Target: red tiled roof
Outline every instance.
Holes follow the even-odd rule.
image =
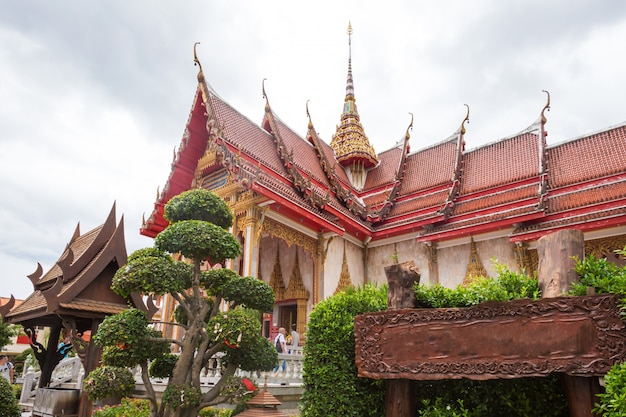
[[[538,139],[536,135],[527,133],[487,145],[464,154],[464,170],[461,185],[460,194],[466,194],[502,185],[513,183],[539,175]]]
[[[454,164],[456,159],[457,151],[456,143],[453,141],[447,141],[409,155],[406,161],[406,170],[400,190],[400,194],[404,196],[445,184],[451,184],[454,173]]]
[[[548,213],[554,213],[561,212],[620,199],[626,199],[626,175],[620,181],[608,183],[590,183],[587,187],[569,192],[552,196],[549,195],[548,202]]]
[[[512,241],[534,240],[545,234],[555,230],[566,228],[573,228],[584,231],[594,230],[611,227],[626,225],[626,206],[595,212],[581,213],[567,217],[555,218],[548,217],[540,222],[529,223],[515,230],[511,237]]]
[[[376,167],[368,171],[366,181],[363,188],[365,194],[369,190],[391,183],[395,180],[400,160],[402,156],[403,148],[397,147],[389,150],[378,155],[379,163]]]
[[[431,208],[433,212],[435,212],[440,209],[442,204],[446,199],[448,195],[448,189],[444,189],[442,190],[412,198],[396,202],[389,215],[390,218],[413,212],[419,211],[424,209]]]
[[[496,209],[500,206],[522,200],[533,198],[537,198],[538,185],[535,183],[511,189],[506,189],[492,194],[482,195],[478,197],[468,198],[467,199],[457,198],[452,214],[454,216],[487,209],[492,208]]]
[[[586,181],[593,179],[626,172],[626,125],[622,125],[601,132],[551,147],[547,148],[547,161],[549,173],[549,184],[551,188],[557,188]]]
[[[218,119],[216,124],[225,123],[224,138],[236,148],[240,148],[241,151],[251,156],[283,177],[287,176],[285,168],[276,151],[276,145],[272,136],[266,131],[251,121],[231,106],[216,95],[210,94],[209,99],[212,108],[215,112]]]
[[[415,224],[422,226],[438,224],[430,236],[454,230],[482,230],[523,221],[536,222],[557,220],[544,217],[560,213],[574,218],[574,211],[589,206],[589,216],[594,211],[611,211],[626,196],[626,124],[615,128],[543,150],[537,133],[523,133],[464,153],[460,160],[460,178],[453,183],[456,162],[459,155],[457,136],[406,156],[404,174],[399,185],[394,182],[403,154],[403,147],[395,147],[378,155],[380,164],[368,172],[363,192],[352,189],[344,168],[336,162],[333,149],[323,141],[314,139],[314,147],[271,113],[271,133],[252,122],[212,92],[209,96],[210,110],[215,112],[216,126],[226,126],[223,136],[230,153],[241,153],[249,172],[255,171],[252,165],[260,163],[262,167],[255,191],[273,193],[295,209],[308,212],[321,222],[332,222],[340,230],[350,224],[353,230],[384,231]],[[182,153],[175,163],[162,198],[158,201],[151,221],[158,222],[162,207],[170,197],[190,187],[198,160],[207,146],[206,117],[200,113],[202,106],[197,100],[191,114],[188,142],[181,145]],[[330,180],[320,165],[322,159],[335,166],[335,177]],[[383,209],[364,214],[360,203],[350,208],[349,203],[360,200],[368,208]],[[339,185],[340,201],[330,188]],[[285,162],[292,163],[297,170],[285,167]],[[286,150],[277,149],[281,141]],[[320,197],[329,201],[320,204]],[[547,171],[541,169],[544,161]],[[311,190],[317,199],[309,196]],[[383,207],[389,197],[392,201]],[[203,151],[195,158],[199,148]]]

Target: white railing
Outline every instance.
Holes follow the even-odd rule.
[[[289,385],[300,386],[302,383],[302,369],[303,357],[299,349],[298,353],[286,354],[278,354],[279,362],[279,368],[277,372],[261,372],[237,371],[236,376],[246,377],[254,381],[258,386],[262,386],[266,380],[269,385]],[[200,378],[201,386],[208,388],[216,384],[222,376],[221,356],[216,355],[210,360],[208,365],[201,373]],[[143,391],[143,382],[141,378],[141,372],[139,367],[134,369],[134,374],[137,390]],[[160,386],[166,386],[168,382],[168,378],[151,378],[151,382],[158,392]]]
[[[49,387],[53,388],[63,385],[70,384],[74,387],[80,389],[82,384],[82,380],[84,376],[84,372],[80,358],[76,357],[65,358],[57,365],[53,371],[50,382]],[[20,404],[25,404],[31,402],[35,397],[41,376],[41,371],[36,371],[30,366],[26,371],[21,379],[22,389],[19,400]]]

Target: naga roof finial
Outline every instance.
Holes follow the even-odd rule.
[[[545,116],[545,111],[550,111],[550,94],[547,90],[543,90],[541,91],[547,94],[547,100],[546,104],[542,110],[541,113],[541,124],[544,125],[547,123],[547,119]]]
[[[268,78],[263,78],[262,83],[262,97],[267,100],[267,96],[265,90],[265,82],[267,79]]]
[[[195,42],[194,45],[194,65],[199,65],[198,81],[201,82],[204,80],[203,70],[200,62],[197,56],[196,48],[199,43],[200,45],[200,42]]]
[[[465,134],[466,130],[465,128],[465,124],[466,122],[469,123],[470,107],[466,104],[463,105],[467,108],[467,112],[465,117],[461,124],[460,129],[461,134]]]
[[[412,130],[413,127],[414,117],[413,113],[409,112],[410,116],[411,114],[411,119],[410,124],[407,128],[405,136],[405,140],[406,140],[410,139],[410,135],[409,131]]]

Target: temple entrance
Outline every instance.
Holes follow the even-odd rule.
[[[279,314],[278,321],[279,327],[283,327],[287,330],[287,334],[289,334],[291,330],[291,325],[297,322],[297,305],[294,301],[293,303],[285,305],[278,305]]]

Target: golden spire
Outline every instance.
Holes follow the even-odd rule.
[[[346,252],[346,244],[344,239],[342,270],[340,276],[339,282],[334,294],[336,294],[344,290],[349,287],[353,287],[353,283],[352,283],[347,261]]]
[[[355,171],[370,168],[378,164],[378,158],[366,135],[360,122],[360,118],[357,110],[352,73],[351,58],[351,43],[352,27],[350,22],[348,26],[349,49],[348,72],[346,90],[346,95],[340,124],[332,138],[330,146],[333,148],[337,161],[344,166],[354,168]]]

